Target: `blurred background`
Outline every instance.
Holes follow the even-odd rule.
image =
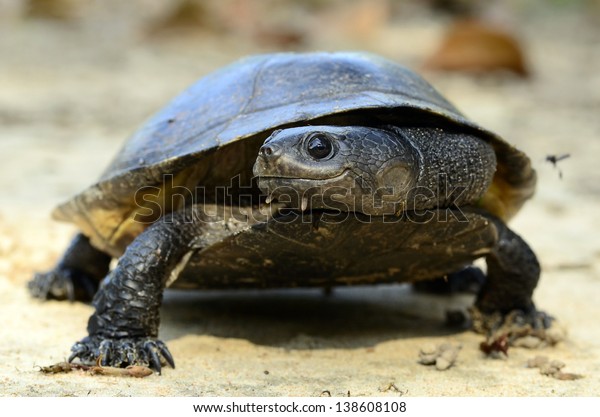
[[[535,144],[542,145],[543,151],[532,155],[536,163],[552,153],[571,153],[573,126],[581,129],[582,141],[597,140],[600,82],[597,74],[600,62],[600,0],[501,0],[481,2],[470,0],[247,0],[0,0],[0,120],[1,166],[6,172],[0,202],[29,208],[33,200],[47,209],[93,181],[123,141],[142,121],[197,78],[244,55],[277,51],[343,50],[365,50],[378,53],[418,70],[469,117],[527,150]],[[596,180],[584,178],[579,185],[599,190]],[[22,183],[35,183],[37,187],[23,187]]]
[[[40,336],[38,352],[20,339],[22,321],[32,310],[48,311],[28,298],[23,287],[34,271],[52,267],[75,230],[50,220],[50,209],[94,182],[124,141],[143,120],[200,77],[245,55],[277,51],[364,50],[377,53],[417,70],[468,117],[527,152],[539,174],[537,194],[511,224],[536,250],[545,271],[535,300],[571,326],[572,351],[562,351],[574,357],[595,348],[595,363],[599,363],[600,335],[597,328],[600,270],[600,65],[600,0],[261,0],[0,0],[0,271],[1,339],[7,341],[9,359],[0,370],[20,360],[34,361],[42,346],[50,346],[59,359],[83,330],[86,312],[73,328],[77,335],[63,334],[65,341],[48,343],[56,336]],[[52,327],[51,314],[34,333]],[[68,308],[57,313],[68,322],[72,316]],[[547,157],[571,156],[553,165]],[[589,394],[598,395],[591,384]]]

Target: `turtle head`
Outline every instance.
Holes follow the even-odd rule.
[[[308,208],[354,211],[374,215],[393,214],[404,207],[409,189],[415,184],[417,175],[417,157],[407,140],[391,130],[357,126],[303,126],[275,131],[264,143],[260,149],[253,171],[258,180],[258,186],[267,197],[267,201],[276,200],[291,207],[304,210]]]

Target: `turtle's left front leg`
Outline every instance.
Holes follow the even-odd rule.
[[[160,371],[163,357],[170,366],[174,367],[174,361],[166,345],[157,339],[159,324],[159,311],[167,279],[172,271],[202,236],[202,223],[194,220],[193,212],[189,211],[170,214],[151,226],[136,238],[127,249],[94,298],[93,303],[96,310],[89,320],[88,325],[89,335],[74,345],[69,361],[78,358],[86,363],[94,363],[99,357],[102,365],[121,367],[136,364],[147,364]]]
[[[529,330],[541,335],[551,326],[552,318],[546,314],[537,310],[532,300],[533,291],[537,285],[540,274],[540,265],[534,253],[525,241],[519,236],[508,228],[500,219],[490,218],[498,233],[498,239],[496,245],[486,257],[486,262],[488,267],[486,280],[479,294],[472,312],[474,329],[480,332],[487,333],[492,337],[506,337],[513,339],[527,334]]]

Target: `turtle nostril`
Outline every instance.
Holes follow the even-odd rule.
[[[261,146],[260,152],[263,156],[267,156],[267,157],[272,155],[273,154],[273,150],[271,147],[267,146],[263,146],[262,148]]]

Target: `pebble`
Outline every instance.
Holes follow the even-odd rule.
[[[575,380],[583,378],[583,375],[571,373],[567,373],[560,371],[567,365],[563,362],[558,360],[554,360],[550,361],[548,357],[542,356],[537,356],[527,361],[527,368],[539,368],[542,375],[546,375],[559,380]]]
[[[461,345],[454,345],[450,343],[445,343],[438,345],[428,344],[421,347],[419,354],[419,363],[426,365],[435,365],[435,368],[440,371],[447,370],[455,364],[459,352],[462,347]]]
[[[538,368],[545,364],[549,362],[548,358],[544,356],[537,356],[527,361],[527,367],[530,368]]]

